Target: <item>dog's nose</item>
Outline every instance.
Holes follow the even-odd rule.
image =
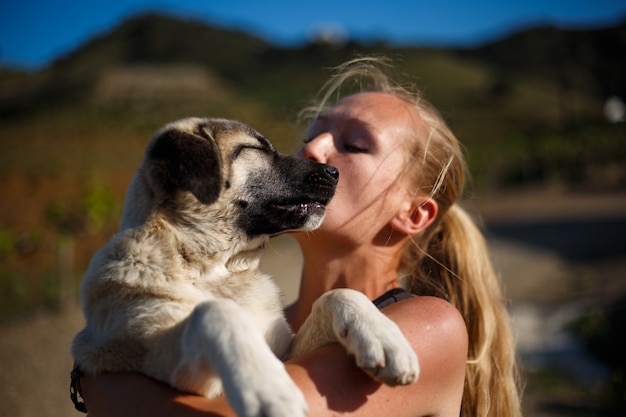
[[[325,172],[330,176],[335,179],[338,179],[339,175],[339,173],[338,169],[332,166],[328,165],[325,168]]]

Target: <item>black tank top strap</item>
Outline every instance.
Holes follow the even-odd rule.
[[[416,296],[412,294],[401,288],[393,288],[372,301],[377,308],[381,309],[402,300],[410,298]]]

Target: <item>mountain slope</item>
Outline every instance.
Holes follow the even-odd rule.
[[[577,88],[604,98],[615,95],[626,99],[626,60],[624,56],[626,49],[626,19],[621,24],[614,27],[587,30],[577,29],[566,30],[549,26],[526,29],[507,37],[477,48],[460,51],[460,55],[468,58],[479,59],[500,69],[520,73],[531,73],[543,78],[556,80],[563,89]]]
[[[293,122],[295,113],[321,86],[329,75],[328,69],[359,55],[385,55],[397,60],[399,74],[406,74],[442,112],[456,133],[472,152],[471,165],[478,178],[485,174],[498,184],[553,176],[572,178],[584,176],[590,160],[599,165],[618,160],[624,153],[618,141],[623,135],[623,125],[607,126],[603,113],[604,102],[609,95],[620,95],[625,89],[626,69],[620,51],[626,50],[626,23],[614,28],[584,31],[547,28],[528,29],[477,48],[459,50],[416,47],[397,47],[383,43],[362,44],[352,41],[342,44],[315,41],[296,48],[280,48],[242,32],[215,28],[198,21],[154,14],[133,17],[33,75],[6,70],[0,73],[0,126],[15,128],[18,135],[29,137],[32,128],[19,123],[49,125],[52,119],[57,127],[70,125],[102,130],[96,137],[106,137],[109,130],[127,130],[143,137],[168,120],[189,115],[211,115],[239,118],[255,126],[291,151],[298,145],[298,129]],[[20,151],[4,139],[0,139],[0,151],[7,148],[7,155]],[[553,172],[567,165],[567,174]],[[5,166],[16,166],[12,159]]]

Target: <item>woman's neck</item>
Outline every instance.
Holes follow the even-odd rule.
[[[325,292],[337,288],[351,288],[362,292],[372,300],[389,290],[399,286],[397,278],[397,271],[400,255],[397,249],[386,247],[364,247],[342,250],[335,247],[315,250],[308,249],[304,251],[304,262],[298,301],[286,310],[287,317],[294,330],[297,331],[311,311],[312,303]]]

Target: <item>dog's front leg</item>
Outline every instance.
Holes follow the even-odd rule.
[[[416,354],[396,324],[378,310],[364,294],[350,289],[338,289],[327,292],[315,302],[311,313],[296,335],[290,357],[293,357],[329,343],[338,342],[345,346],[346,350],[355,356],[357,365],[377,380],[389,385],[407,385],[417,380],[419,373],[419,366]]]
[[[297,417],[306,415],[307,407],[302,393],[288,375],[282,362],[272,353],[252,315],[233,301],[226,299],[214,299],[198,305],[190,316],[183,335],[180,362],[173,376],[173,384],[180,387],[188,386],[204,388],[204,395],[215,394],[214,388],[201,379],[209,372],[215,372],[221,379],[224,392],[232,406],[240,417],[259,417],[264,416]]]

